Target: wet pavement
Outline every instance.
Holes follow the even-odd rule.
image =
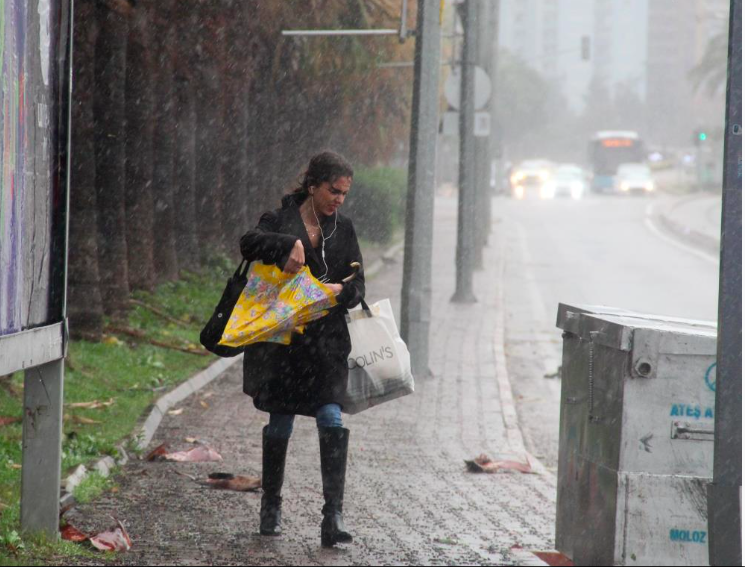
[[[108,527],[110,513],[123,521],[133,541],[132,550],[113,559],[115,564],[142,565],[240,564],[245,565],[473,565],[518,564],[526,559],[522,549],[551,549],[554,529],[555,478],[546,474],[472,474],[465,471],[464,461],[486,452],[490,457],[525,460],[520,434],[505,427],[505,414],[515,410],[500,392],[497,378],[503,330],[497,327],[503,266],[498,246],[492,245],[485,252],[485,268],[474,276],[479,303],[468,306],[450,304],[455,283],[456,199],[437,199],[431,338],[431,377],[418,380],[416,394],[344,419],[351,432],[345,506],[345,522],[355,536],[355,543],[326,551],[319,546],[322,499],[318,441],[313,419],[298,418],[288,454],[283,509],[284,535],[276,539],[258,535],[260,493],[223,492],[202,486],[182,474],[201,479],[216,471],[259,476],[261,467],[261,431],[269,416],[255,410],[249,398],[241,393],[240,364],[182,404],[183,413],[165,417],[150,446],[168,442],[173,450],[188,449],[187,437],[196,437],[218,450],[225,460],[220,463],[177,463],[133,461],[123,467],[117,479],[118,489],[66,514],[70,522],[85,530]],[[389,296],[398,312],[402,268],[400,258],[368,282],[368,302]]]

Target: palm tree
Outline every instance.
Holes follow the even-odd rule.
[[[253,8],[251,4],[237,0],[228,0],[226,7],[230,10],[230,16],[223,19],[225,30],[225,44],[230,47],[222,58],[221,76],[223,76],[224,112],[223,145],[221,171],[222,169],[225,206],[224,211],[224,239],[227,251],[234,254],[238,251],[238,243],[241,236],[249,228],[247,215],[248,203],[248,95],[250,78],[250,37],[246,32]]]
[[[105,313],[114,317],[122,317],[126,311],[129,295],[125,200],[125,114],[126,56],[128,21],[132,6],[127,2],[96,2],[96,18],[99,28],[96,46],[94,104],[94,133],[96,168],[95,179],[97,203],[98,255],[102,296]]]
[[[156,103],[151,118],[154,125],[153,151],[154,169],[153,177],[155,212],[155,236],[157,244],[154,253],[159,280],[174,280],[178,278],[179,270],[176,248],[174,181],[174,160],[175,156],[174,137],[173,54],[175,34],[171,19],[174,14],[174,2],[170,0],[159,0],[143,3],[143,8],[150,24],[151,38],[150,48],[154,63],[152,79],[150,86]]]
[[[154,238],[153,185],[153,138],[154,132],[152,116],[154,106],[152,92],[152,59],[148,25],[142,10],[139,6],[132,13],[127,46],[126,69],[126,207],[127,217],[126,221],[129,282],[132,289],[153,290],[155,282],[154,249],[160,248],[160,240]]]
[[[95,187],[96,173],[93,106],[95,49],[98,32],[95,9],[95,0],[78,0],[75,11],[76,21],[74,25],[75,80],[73,84],[71,146],[71,178],[68,279],[68,311],[71,335],[75,338],[101,339],[103,325],[103,308],[101,296],[98,257],[96,193]]]
[[[199,17],[199,31],[194,51],[196,108],[197,113],[196,164],[196,199],[199,235],[199,242],[203,258],[207,257],[223,244],[221,218],[223,207],[223,184],[221,162],[219,153],[221,149],[221,131],[224,126],[223,118],[222,78],[219,72],[224,40],[224,31],[219,27],[218,16],[221,7],[210,0],[198,0],[195,9]]]
[[[727,64],[729,41],[729,32],[726,20],[723,20],[725,26],[718,33],[709,39],[701,60],[691,71],[689,76],[694,86],[694,91],[705,90],[712,97],[722,94],[726,88],[727,74]]]
[[[174,182],[176,248],[180,270],[196,270],[199,265],[200,255],[196,209],[195,184],[196,180],[196,135],[197,123],[195,101],[195,86],[194,71],[190,54],[196,41],[198,30],[198,15],[192,10],[183,15],[173,14],[173,21],[176,34],[173,56],[174,84],[174,155],[175,162],[173,182]]]

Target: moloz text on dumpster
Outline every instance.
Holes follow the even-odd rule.
[[[675,542],[692,543],[704,544],[707,543],[707,532],[703,531],[682,530],[678,529],[670,529],[670,540]]]

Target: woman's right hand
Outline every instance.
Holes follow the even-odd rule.
[[[305,264],[305,259],[304,246],[299,238],[295,243],[295,244],[285,265],[283,271],[287,273],[295,274],[299,272]]]

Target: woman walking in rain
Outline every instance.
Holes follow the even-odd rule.
[[[343,427],[340,402],[346,390],[348,373],[347,359],[351,346],[345,318],[346,310],[359,304],[364,297],[365,288],[361,254],[352,221],[337,212],[352,186],[353,169],[340,155],[327,151],[312,157],[300,187],[282,199],[282,208],[263,214],[256,228],[246,233],[240,241],[242,256],[249,261],[257,260],[276,265],[285,272],[296,273],[305,265],[336,294],[338,305],[322,318],[307,325],[304,334],[294,333],[291,344],[258,343],[246,347],[244,362],[244,392],[252,397],[257,409],[270,413],[270,423],[263,429],[262,488],[260,531],[262,535],[279,535],[281,531],[281,493],[288,442],[292,432],[295,414],[316,418],[319,436],[324,505],[322,510],[321,541],[324,548],[353,540],[345,527],[342,516],[349,430]],[[352,262],[360,262],[359,274],[348,283],[339,283],[350,274]]]

